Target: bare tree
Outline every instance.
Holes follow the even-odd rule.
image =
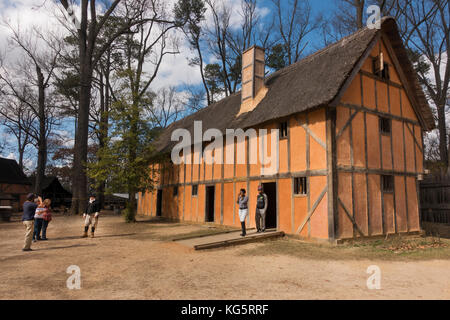
[[[171,86],[172,87],[164,88],[160,89],[153,99],[151,104],[147,107],[145,111],[149,115],[146,117],[153,121],[154,125],[160,128],[166,128],[170,124],[178,119],[181,114],[185,111],[184,106],[185,102],[175,87]]]
[[[149,23],[136,26],[135,33],[126,35],[120,45],[122,49],[125,62],[122,70],[119,70],[119,76],[123,79],[122,93],[122,100],[129,106],[130,126],[127,136],[130,142],[128,145],[128,156],[127,160],[131,165],[130,172],[134,169],[133,165],[136,161],[139,154],[139,122],[143,113],[144,106],[151,105],[154,96],[150,89],[157,76],[164,58],[168,55],[179,54],[177,39],[169,32],[180,25],[174,22],[158,23],[154,21],[169,21],[169,15],[164,1],[156,0],[146,1],[145,6],[140,10],[137,18],[142,21],[149,21]],[[131,219],[133,222],[136,206],[136,196],[137,190],[134,181],[130,181],[127,187],[129,195],[129,200]]]
[[[233,86],[231,92],[236,92],[238,86],[241,82],[242,62],[242,53],[253,45],[257,45],[264,48],[270,48],[279,40],[274,37],[274,31],[275,17],[273,16],[269,23],[263,22],[259,13],[258,14],[257,1],[255,0],[241,0],[240,10],[236,13],[241,17],[241,24],[239,28],[229,30],[226,39],[228,45],[231,50],[227,58],[227,63]]]
[[[3,95],[0,104],[0,123],[6,127],[7,129],[6,133],[15,137],[19,159],[18,163],[20,168],[24,169],[23,161],[25,152],[28,146],[32,144],[32,136],[33,124],[35,121],[36,117],[32,110],[24,103],[21,100],[14,96]]]
[[[196,57],[188,60],[191,66],[198,66],[201,76],[204,89],[206,94],[207,104],[210,105],[213,101],[209,88],[206,81],[204,69],[204,54],[202,48],[202,42],[204,35],[202,23],[205,19],[206,6],[204,0],[179,0],[175,7],[175,18],[178,25],[182,26],[182,29],[190,45],[191,49],[196,52]]]
[[[209,36],[208,42],[211,53],[220,61],[221,75],[225,96],[228,96],[233,93],[232,86],[232,80],[229,74],[227,60],[229,53],[229,49],[227,43],[227,37],[229,33],[231,13],[232,14],[230,3],[213,0],[205,0],[213,17],[213,26],[208,30]]]
[[[409,0],[376,0],[369,2],[365,0],[335,0],[335,5],[340,9],[337,11],[332,13],[332,15],[323,21],[322,28],[325,44],[327,45],[355,32],[359,29],[365,27],[367,15],[366,10],[369,5],[378,5],[383,16],[390,15],[399,20],[400,14],[399,10],[400,6],[399,2],[411,1]]]
[[[183,89],[186,95],[185,94],[184,102],[185,108],[184,112],[188,113],[195,112],[199,111],[205,107],[205,91],[197,86],[190,84],[184,84],[184,85]]]
[[[307,36],[320,26],[320,20],[314,17],[313,18],[311,7],[308,0],[295,0],[286,4],[286,3],[280,0],[272,0],[275,8],[276,14],[278,32],[280,37],[280,42],[285,52],[288,65],[299,61],[308,45]]]
[[[35,189],[35,193],[41,193],[47,160],[47,138],[52,129],[55,119],[52,106],[52,102],[49,98],[48,88],[56,67],[57,59],[60,53],[59,46],[56,51],[49,50],[46,45],[47,43],[58,44],[58,39],[45,39],[38,28],[33,28],[21,33],[20,26],[14,27],[7,22],[4,23],[11,33],[10,43],[13,48],[20,50],[23,54],[17,64],[16,75],[14,75],[3,64],[1,69],[0,80],[6,85],[9,95],[13,96],[29,108],[35,115],[38,121],[38,132],[34,137],[37,143],[38,155],[36,174]],[[18,82],[18,75],[21,79]]]
[[[410,51],[410,58],[414,64],[419,80],[422,85],[427,96],[432,102],[436,109],[439,137],[439,148],[440,160],[444,167],[450,167],[448,146],[446,116],[448,105],[448,96],[450,93],[450,56],[447,54],[450,46],[450,6],[448,0],[397,0],[390,6],[392,15],[397,15],[399,25],[404,42]]]
[[[72,213],[78,213],[84,211],[87,198],[87,179],[85,165],[87,163],[88,145],[89,123],[89,113],[91,98],[92,81],[94,69],[97,64],[105,52],[110,46],[120,35],[132,32],[131,27],[141,25],[149,22],[154,23],[165,23],[169,21],[162,20],[140,19],[140,13],[147,4],[147,0],[114,0],[105,7],[105,11],[100,17],[97,12],[97,4],[95,0],[80,0],[81,14],[81,19],[77,33],[79,58],[79,78],[80,84],[76,132],[75,137],[75,151],[73,165],[73,196],[71,209]],[[108,20],[119,11],[118,9],[119,4],[123,5],[119,9],[121,9],[120,16],[125,17],[115,31],[108,35],[108,39],[99,46],[98,41],[99,34]],[[59,0],[67,12],[72,13],[72,7],[68,0]]]
[[[271,46],[272,24],[266,25],[262,28],[256,0],[241,0],[239,9],[234,8],[232,3],[214,0],[179,0],[176,8],[177,18],[186,22],[184,31],[188,38],[191,45],[197,52],[197,57],[191,60],[191,64],[199,66],[208,106],[220,98],[235,93],[239,88],[241,81],[242,53],[252,45],[256,44],[264,47]],[[231,27],[231,17],[236,14],[240,16],[240,24],[238,28]],[[217,63],[206,64],[203,58],[209,54],[217,59]],[[201,24],[206,14],[211,16],[211,25]],[[197,99],[200,95],[196,94],[191,97]],[[193,105],[199,106],[198,102]]]

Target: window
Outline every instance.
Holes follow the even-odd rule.
[[[378,57],[373,60],[373,73],[384,80],[389,80],[390,78],[389,68],[389,64],[385,62],[382,62],[383,59],[380,57]],[[381,69],[381,62],[383,67]]]
[[[287,138],[288,134],[288,122],[281,122],[280,125],[280,138]]]
[[[388,118],[386,118],[380,117],[380,132],[383,134],[391,134],[391,120]]]
[[[193,185],[192,188],[192,196],[197,196],[198,194],[198,185]]]
[[[173,191],[173,195],[174,197],[178,196],[178,186],[174,186]]]
[[[383,192],[387,192],[389,193],[394,191],[394,180],[393,176],[389,175],[382,175],[381,178],[382,190]]]
[[[297,177],[295,178],[294,179],[294,194],[297,195],[307,195],[307,178],[305,177]]]

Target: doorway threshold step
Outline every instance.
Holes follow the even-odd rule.
[[[176,242],[198,250],[202,250],[218,248],[231,246],[244,244],[261,241],[274,238],[282,237],[286,234],[281,231],[271,230],[267,230],[263,233],[257,233],[256,231],[248,233],[246,237],[240,237],[240,231],[227,233],[228,234],[220,234],[212,235],[205,237],[200,237],[192,239],[177,241]]]
[[[219,235],[226,234],[234,233],[239,232],[240,234],[240,230],[236,228],[236,229],[220,231],[213,234],[208,234],[192,236],[188,236],[176,238],[172,239],[172,241],[176,242],[184,240],[188,240],[202,238]],[[247,229],[247,231],[252,230],[257,230],[254,228],[250,229]]]

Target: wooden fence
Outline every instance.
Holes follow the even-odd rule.
[[[439,176],[431,175],[427,175],[424,180],[420,182],[420,195],[421,217],[422,222],[445,224],[450,224],[450,175]]]

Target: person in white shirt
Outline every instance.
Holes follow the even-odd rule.
[[[45,211],[45,207],[43,203],[42,199],[40,196],[35,199],[35,204],[36,202],[38,206],[36,209],[34,217],[34,223],[33,242],[34,242],[42,240],[41,237],[41,233],[43,222],[43,218]]]
[[[237,203],[239,206],[239,216],[241,224],[242,230],[241,236],[245,238],[246,234],[245,220],[248,214],[248,196],[246,196],[246,190],[241,188]]]

